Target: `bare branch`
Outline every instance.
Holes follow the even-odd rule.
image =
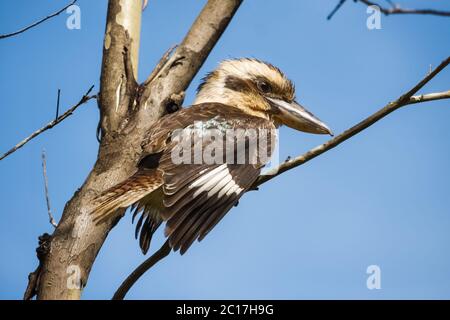
[[[450,64],[450,56],[434,70],[410,90],[393,102],[391,102],[364,120],[323,144],[320,145],[314,148],[302,155],[289,160],[264,175],[261,175],[252,188],[255,189],[262,184],[289,170],[301,165],[330,150],[369,127],[392,112],[404,106],[423,102],[450,98],[450,92],[448,91],[440,93],[433,93],[425,95],[413,96],[418,91],[441,71]]]
[[[408,104],[415,104],[425,102],[433,101],[437,100],[450,99],[450,89],[449,91],[434,93],[426,94],[422,95],[412,96],[409,101]]]
[[[432,15],[449,17],[450,16],[450,12],[448,11],[437,10],[431,9],[414,9],[402,8],[397,4],[390,2],[391,6],[391,8],[386,8],[372,1],[364,0],[355,0],[367,5],[368,6],[375,6],[379,7],[381,12],[386,15],[395,14],[415,14]]]
[[[117,290],[113,296],[112,300],[123,300],[125,296],[131,288],[141,276],[157,263],[167,256],[168,256],[171,251],[171,246],[170,248],[169,240],[167,240],[158,251],[157,251],[140,265],[126,278]]]
[[[52,235],[51,246],[59,249],[50,251],[43,262],[39,281],[37,298],[42,300],[53,299],[80,299],[82,291],[88,280],[89,273],[99,251],[110,230],[120,219],[111,221],[100,226],[95,225],[89,216],[93,197],[113,185],[117,180],[121,180],[130,175],[135,166],[138,148],[135,136],[128,133],[135,123],[130,118],[130,110],[139,107],[134,103],[136,91],[132,91],[137,85],[141,26],[142,0],[109,0],[105,26],[98,106],[100,111],[100,126],[102,135],[95,164],[83,184],[65,205],[57,227]],[[77,286],[69,288],[67,284],[67,269],[74,265],[80,269],[80,278]],[[73,234],[72,238],[66,235]],[[128,131],[124,133],[125,126]]]
[[[335,7],[327,17],[327,20],[330,20],[334,15],[342,6],[346,1],[347,0],[339,0],[338,4]]]
[[[55,120],[59,117],[60,101],[60,95],[61,91],[62,90],[58,89],[57,98],[57,102],[56,111]]]
[[[134,102],[134,90],[137,85],[140,41],[142,10],[142,0],[110,0],[108,4],[106,27],[103,48],[103,55],[100,82],[99,104],[100,112],[100,125],[103,137],[105,133],[118,133],[122,128],[123,120],[127,117]]]
[[[72,2],[56,12],[41,19],[17,31],[8,34],[0,35],[0,39],[3,39],[17,35],[27,31],[28,30],[39,25],[47,20],[52,18],[60,14],[68,8],[73,5],[77,2],[77,0],[73,0]]]
[[[42,150],[42,165],[44,181],[45,193],[47,207],[49,219],[50,224],[54,227],[56,228],[57,227],[57,223],[55,221],[51,212],[50,200],[49,196],[48,187],[48,181],[46,165],[46,157],[45,150]]]
[[[0,160],[2,160],[8,156],[22,147],[31,140],[42,133],[52,128],[64,120],[68,117],[81,105],[85,103],[91,99],[96,98],[96,95],[90,96],[89,95],[92,90],[94,85],[89,88],[89,89],[83,96],[78,103],[69,109],[63,114],[56,119],[48,123],[48,124],[34,132],[31,135],[24,139],[0,157]]]

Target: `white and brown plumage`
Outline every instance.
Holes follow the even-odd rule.
[[[112,217],[117,209],[131,206],[134,210],[133,219],[140,214],[136,227],[136,234],[143,252],[147,253],[152,235],[162,222],[166,221],[165,233],[172,248],[184,253],[196,239],[202,240],[257,179],[265,162],[245,145],[246,151],[250,154],[243,162],[229,161],[224,152],[224,161],[216,163],[175,163],[171,156],[177,146],[173,136],[176,130],[196,127],[198,123],[207,124],[201,128],[222,130],[227,129],[253,129],[273,133],[275,128],[283,124],[301,131],[322,134],[332,134],[327,126],[295,102],[295,91],[292,82],[286,78],[280,70],[272,65],[255,59],[224,60],[216,70],[206,76],[199,88],[196,100],[192,106],[163,117],[151,127],[143,144],[144,154],[134,175],[103,193],[96,201],[96,207],[93,212],[95,221],[100,222]],[[271,155],[273,147],[269,142],[265,147],[265,152]],[[210,140],[204,138],[202,148],[207,148]],[[236,137],[229,138],[225,135],[225,140],[233,139],[232,144],[236,144]],[[248,161],[253,155],[257,158],[256,162]],[[202,131],[194,130],[194,134],[202,134]]]

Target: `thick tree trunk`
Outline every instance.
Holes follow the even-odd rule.
[[[83,288],[87,282],[90,270],[101,247],[110,230],[121,217],[121,213],[115,221],[99,225],[93,223],[89,213],[92,209],[92,199],[106,189],[123,180],[133,173],[141,152],[141,142],[150,125],[159,119],[168,109],[181,104],[186,89],[237,10],[242,0],[210,0],[200,14],[180,46],[153,79],[140,85],[136,84],[137,74],[142,0],[109,0],[99,99],[102,135],[97,161],[83,185],[66,205],[60,222],[51,238],[49,250],[42,263],[37,290],[38,299],[80,299]]]

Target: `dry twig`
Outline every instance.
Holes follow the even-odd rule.
[[[52,18],[60,14],[68,8],[73,5],[77,2],[77,0],[73,0],[73,1],[61,9],[56,12],[41,19],[17,31],[7,34],[0,35],[0,39],[3,39],[17,35],[27,31],[28,30],[39,25],[47,20]]]
[[[446,11],[430,9],[410,9],[402,8],[398,5],[389,0],[387,0],[391,7],[390,8],[386,8],[372,1],[364,0],[352,0],[355,2],[360,2],[368,6],[375,6],[379,8],[380,12],[386,15],[395,14],[418,14],[427,15],[446,16],[450,16],[450,12]],[[335,7],[327,17],[327,20],[330,20],[343,5],[347,0],[340,0]]]
[[[63,114],[43,127],[37,130],[17,144],[12,148],[1,156],[0,160],[2,160],[8,156],[22,147],[31,140],[42,133],[52,128],[64,120],[68,117],[81,105],[92,99],[97,97],[96,95],[88,96],[94,87],[93,84],[89,89],[83,96],[77,104],[73,106],[69,109]]]
[[[158,262],[167,256],[172,251],[169,244],[169,240],[167,240],[158,251],[157,251],[140,265],[125,279],[121,285],[117,290],[114,295],[112,299],[115,300],[123,300],[125,296],[131,288],[141,276]]]
[[[368,6],[377,6],[383,14],[387,15],[394,14],[416,14],[429,15],[444,16],[448,17],[450,16],[450,12],[448,11],[437,10],[431,9],[414,9],[402,8],[397,4],[391,2],[391,8],[386,8],[372,1],[364,0],[355,0],[367,5]]]
[[[57,224],[53,217],[51,210],[49,194],[48,187],[48,181],[46,165],[46,157],[45,150],[43,150],[42,153],[42,165],[44,181],[45,193],[47,209],[48,211],[49,221],[52,226],[56,228]]]

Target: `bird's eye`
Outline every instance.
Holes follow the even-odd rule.
[[[271,89],[270,85],[267,82],[263,81],[259,81],[257,84],[259,90],[263,92],[264,93],[269,93]]]

